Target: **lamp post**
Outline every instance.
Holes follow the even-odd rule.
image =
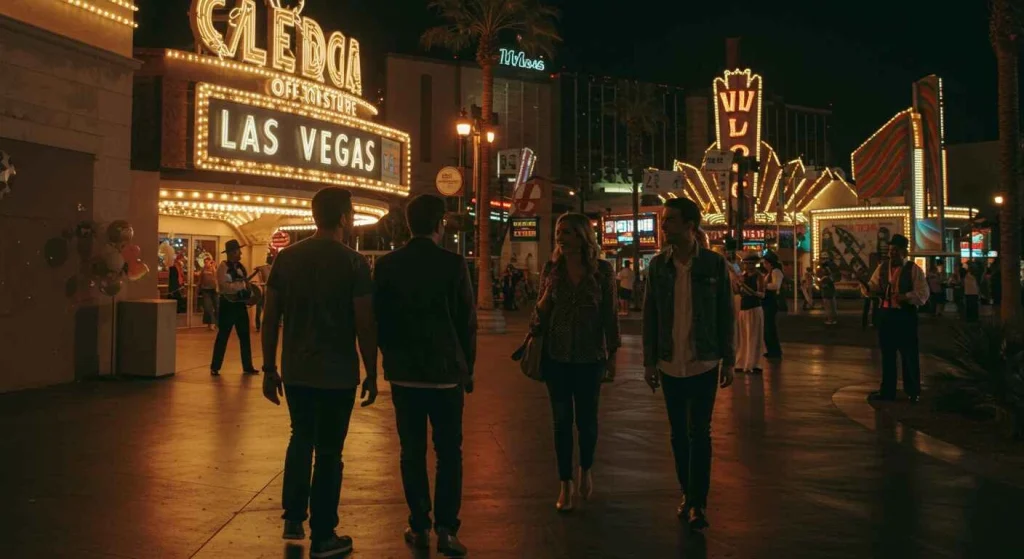
[[[460,140],[459,153],[459,163],[461,169],[465,169],[465,142],[471,137],[473,142],[472,179],[472,191],[476,200],[475,214],[477,219],[476,238],[478,273],[490,273],[490,254],[482,254],[479,249],[481,233],[479,219],[483,213],[480,206],[482,188],[489,188],[489,177],[480,177],[480,152],[481,142],[485,141],[490,145],[496,141],[496,133],[494,129],[484,125],[481,119],[470,119],[464,108],[456,122],[456,132]],[[460,252],[464,257],[466,243],[460,230]],[[459,213],[462,214],[465,210],[464,196],[459,196]]]
[[[465,165],[465,145],[467,137],[472,133],[472,121],[467,118],[464,108],[456,122],[456,130],[459,142],[458,153],[458,160],[460,172],[464,175]],[[459,246],[459,254],[465,257],[465,235],[462,229],[460,220],[460,227],[457,235],[457,239]],[[465,190],[464,184],[462,193],[457,197],[458,213],[461,216],[465,210],[464,194]]]

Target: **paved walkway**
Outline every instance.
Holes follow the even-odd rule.
[[[919,452],[912,438],[893,436],[894,427],[881,421],[872,430],[846,416],[832,402],[837,389],[872,381],[870,349],[787,343],[785,361],[759,377],[743,377],[719,395],[715,411],[713,484],[709,514],[712,526],[704,537],[687,534],[674,517],[678,498],[661,395],[653,396],[642,380],[638,337],[627,336],[619,379],[603,391],[594,501],[570,515],[560,516],[552,509],[557,489],[548,405],[544,388],[521,377],[508,357],[523,331],[513,319],[512,334],[481,338],[481,361],[476,393],[469,397],[465,417],[465,490],[462,537],[476,558],[709,558],[1024,557],[1024,541],[1018,534],[1024,491]],[[196,331],[179,336],[179,374],[163,381],[96,382],[0,396],[0,557],[111,558],[214,558],[305,557],[305,548],[280,541],[279,501],[283,456],[288,434],[287,411],[261,400],[259,378],[241,377],[234,342],[221,378],[211,379],[206,368],[213,334]],[[345,452],[346,463],[340,529],[354,537],[357,558],[415,557],[400,540],[406,516],[399,475],[398,447],[389,395],[385,391],[374,407],[356,410]]]

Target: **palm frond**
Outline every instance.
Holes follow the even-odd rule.
[[[554,26],[560,12],[554,8],[543,4],[538,0],[433,0],[427,5],[447,23],[429,30],[420,38],[425,48],[444,47],[457,52],[476,43],[478,60],[496,57],[499,42],[504,38],[515,38],[519,47],[530,55],[545,55],[550,58],[554,56],[554,45],[562,40]]]

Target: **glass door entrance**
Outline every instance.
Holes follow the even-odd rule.
[[[188,235],[169,235],[162,232],[159,236],[158,263],[158,286],[161,298],[175,300],[177,307],[177,328],[192,328],[215,322],[216,295],[208,292],[215,284],[215,270],[218,263],[218,238]]]

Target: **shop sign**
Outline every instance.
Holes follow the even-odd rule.
[[[510,226],[511,242],[534,242],[538,240],[539,236],[539,219],[536,217],[515,217],[511,219]]]
[[[762,78],[749,70],[737,71],[725,71],[724,77],[715,78],[714,83],[716,130],[719,149],[740,153],[745,156],[754,155],[760,160],[760,139],[762,84]]]
[[[436,176],[435,185],[439,193],[445,196],[456,196],[462,194],[464,179],[461,171],[458,167],[447,166],[440,169]]]
[[[354,115],[355,105],[343,92],[358,96],[362,94],[360,46],[357,40],[335,31],[327,35],[317,21],[301,15],[306,0],[299,0],[295,6],[283,6],[283,0],[266,0],[265,26],[257,26],[257,0],[235,0],[229,9],[227,0],[192,0],[189,16],[194,37],[203,50],[222,59],[231,59],[302,78],[311,82],[299,82],[289,79],[271,79],[266,92],[279,98],[297,101]],[[266,27],[265,36],[257,37],[260,27]]]
[[[819,238],[817,246],[820,253],[818,257],[822,260],[830,260],[849,276],[867,282],[883,255],[887,253],[890,239],[896,234],[907,235],[902,217],[891,218],[856,218],[834,219],[820,218],[816,220]]]
[[[499,63],[500,65],[538,71],[545,71],[545,61],[542,59],[529,59],[523,51],[504,48],[499,48]]]
[[[396,194],[408,193],[408,165],[401,165],[403,154],[408,160],[408,136],[395,130],[356,119],[351,119],[325,112],[318,114],[293,106],[279,106],[267,97],[199,83],[196,98],[196,129],[195,164],[200,169],[306,180],[323,184],[360,187]]]
[[[632,216],[616,216],[604,218],[602,232],[602,247],[613,247],[621,245],[631,245],[633,241],[633,221]],[[641,214],[638,220],[640,249],[657,249],[659,245],[658,240],[657,218],[656,214]]]

